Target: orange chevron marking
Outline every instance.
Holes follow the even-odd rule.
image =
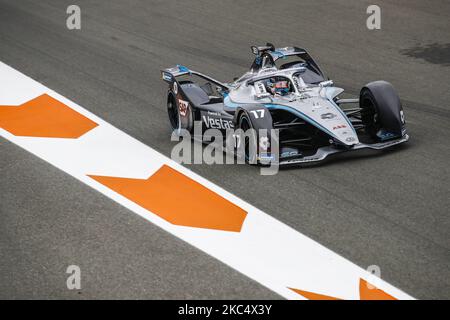
[[[118,193],[169,222],[176,225],[219,230],[228,231],[240,232],[243,223],[247,214],[244,210],[197,182],[164,164],[159,170],[147,179],[137,179],[88,175],[93,179]]]
[[[360,300],[398,300],[382,290],[377,288],[366,281],[360,278],[359,288],[360,296]],[[292,288],[289,289],[306,298],[310,300],[341,300],[341,299],[333,297],[315,293],[301,290]]]
[[[342,300],[337,298],[325,295],[315,293],[306,291],[298,290],[300,289],[289,288],[289,289],[306,298],[310,300]]]
[[[56,99],[46,94],[43,94],[19,106],[0,106],[0,127],[17,136],[41,137],[56,138],[78,138],[98,125],[98,124],[87,118]]]
[[[383,290],[377,288],[369,283],[363,279],[360,279],[359,289],[360,291],[360,299],[363,300],[397,300],[397,299],[383,291]]]

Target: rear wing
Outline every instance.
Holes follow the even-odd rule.
[[[196,75],[224,88],[224,89],[229,90],[229,86],[228,85],[221,82],[210,77],[195,71],[191,70],[184,66],[180,65],[176,65],[175,67],[168,68],[161,70],[161,79],[169,84],[171,84],[176,81],[176,78],[180,76],[188,74],[191,75]]]
[[[166,81],[169,84],[173,82],[176,77],[187,74],[191,73],[191,71],[186,67],[181,65],[177,65],[177,66],[161,70],[161,74],[162,80]]]

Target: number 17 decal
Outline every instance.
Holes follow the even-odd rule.
[[[250,112],[254,115],[255,119],[262,118],[264,117],[265,110],[263,109],[259,109],[257,110],[251,110]]]

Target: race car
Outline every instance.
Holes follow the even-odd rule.
[[[366,148],[380,150],[406,142],[409,138],[405,125],[405,118],[401,102],[393,86],[385,81],[374,81],[363,86],[358,98],[341,98],[344,89],[335,86],[305,49],[296,47],[276,48],[268,42],[265,46],[251,46],[255,58],[248,72],[228,83],[224,83],[181,65],[161,70],[162,79],[169,84],[167,96],[167,110],[172,129],[178,132],[182,130],[193,133],[195,123],[201,122],[201,134],[209,129],[217,129],[222,131],[237,130],[245,131],[252,129],[253,134],[232,144],[236,150],[242,141],[243,148],[239,149],[248,163],[259,163],[276,162],[280,165],[318,162],[333,154]],[[264,136],[259,132],[267,132]]]

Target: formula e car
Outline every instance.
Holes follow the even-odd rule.
[[[294,47],[276,48],[269,43],[264,46],[251,47],[255,58],[248,72],[229,83],[224,83],[180,65],[162,70],[161,75],[163,80],[169,84],[167,99],[167,109],[172,130],[185,130],[193,132],[195,122],[202,122],[202,132],[211,128],[223,131],[234,129],[255,129],[256,135],[245,138],[244,156],[248,162],[277,161],[279,165],[322,161],[331,154],[367,148],[380,150],[409,141],[409,137],[406,131],[404,113],[399,97],[391,84],[385,81],[377,81],[371,82],[362,87],[358,98],[342,98],[343,89],[333,85],[333,81],[328,79],[305,49]],[[267,141],[272,141],[271,132],[277,132],[277,149]],[[249,155],[249,145],[256,146],[255,155]],[[260,129],[267,129],[268,135],[259,137]]]

